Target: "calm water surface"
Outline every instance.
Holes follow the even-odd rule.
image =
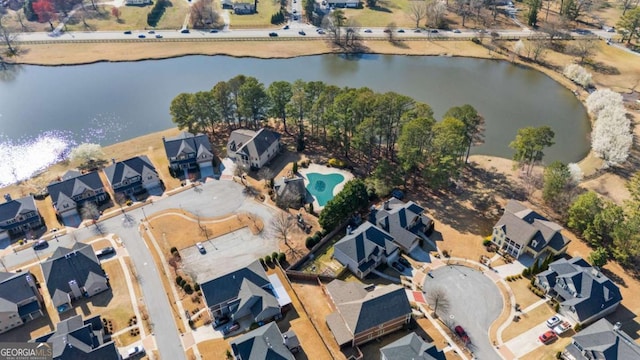
[[[121,63],[101,63],[89,65],[54,67],[24,66],[12,77],[5,76],[0,83],[0,156],[4,161],[0,163],[0,185],[13,182],[15,178],[25,178],[66,153],[67,148],[81,142],[94,142],[106,145],[173,126],[168,111],[171,100],[179,93],[208,90],[217,82],[241,74],[254,76],[267,85],[276,80],[319,80],[339,86],[361,87],[366,86],[378,92],[395,91],[432,105],[438,120],[449,107],[470,103],[486,118],[486,143],[472,151],[477,154],[495,155],[510,158],[513,152],[508,147],[518,129],[527,126],[550,125],[556,134],[556,145],[546,151],[545,161],[560,160],[566,162],[579,161],[589,150],[589,126],[586,111],[572,93],[543,74],[505,62],[462,58],[389,56],[369,55],[354,60],[335,55],[325,55],[285,59],[264,60],[248,58],[193,56],[163,60]]]

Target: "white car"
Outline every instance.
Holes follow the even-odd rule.
[[[131,358],[137,355],[144,354],[145,352],[144,348],[141,346],[136,346],[129,348],[127,352],[127,358]]]
[[[552,328],[552,329],[561,323],[562,321],[558,316],[554,316],[550,318],[546,321],[546,323],[547,327]]]

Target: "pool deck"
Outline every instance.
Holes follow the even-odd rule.
[[[340,174],[344,176],[344,180],[335,186],[333,193],[334,196],[341,191],[346,183],[355,177],[350,171],[329,167],[322,165],[312,163],[306,168],[299,167],[298,172],[304,179],[305,188],[309,185],[309,181],[307,175],[309,173],[317,173],[325,175],[332,174]],[[323,206],[320,206],[317,200],[314,195],[314,200],[313,205],[315,210],[318,211],[323,209]]]

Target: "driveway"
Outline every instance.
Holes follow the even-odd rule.
[[[465,329],[470,338],[469,348],[478,359],[501,359],[488,339],[488,330],[492,322],[500,315],[503,305],[501,294],[493,281],[478,271],[462,266],[444,266],[431,271],[432,277],[426,277],[423,290],[426,294],[427,301],[431,303],[428,295],[436,288],[440,288],[445,292],[449,302],[449,308],[447,312],[438,309],[439,315],[450,328],[460,325]]]
[[[542,323],[506,342],[505,344],[511,351],[516,357],[521,357],[526,354],[530,352],[543,345],[539,340],[538,336],[549,330],[544,321]]]

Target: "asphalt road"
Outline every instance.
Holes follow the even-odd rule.
[[[469,336],[470,340],[468,347],[473,353],[476,359],[488,360],[493,359],[501,359],[490,342],[488,332],[492,322],[500,315],[503,305],[502,298],[496,285],[487,277],[475,270],[461,266],[445,266],[431,271],[432,277],[426,277],[423,289],[429,302],[429,293],[435,288],[441,288],[446,292],[450,308],[446,311],[438,310],[438,315],[452,329],[458,325],[462,326]]]

